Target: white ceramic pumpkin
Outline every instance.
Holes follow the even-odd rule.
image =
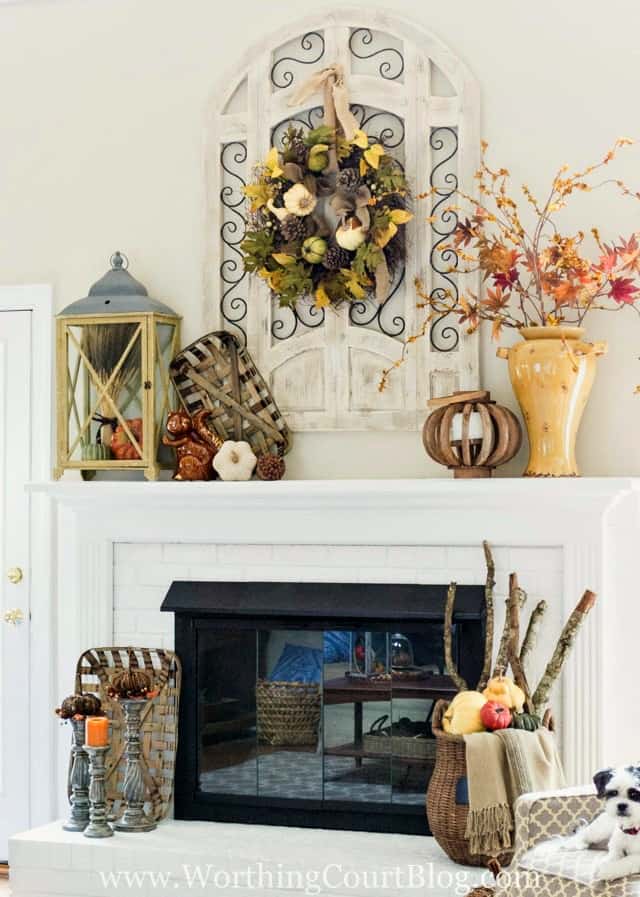
[[[227,440],[222,445],[213,459],[213,467],[223,481],[243,481],[250,480],[257,462],[257,458],[248,442]]]

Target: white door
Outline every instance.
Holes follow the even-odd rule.
[[[7,859],[7,840],[10,834],[29,828],[29,572],[29,499],[24,487],[31,474],[31,311],[0,311],[0,768],[0,862]]]

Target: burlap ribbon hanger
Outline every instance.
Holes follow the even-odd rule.
[[[342,66],[335,64],[316,73],[301,85],[288,101],[288,106],[297,106],[302,104],[311,97],[321,92],[323,93],[324,124],[334,130],[334,139],[329,150],[329,165],[326,171],[336,173],[338,169],[336,146],[337,135],[336,134],[337,124],[339,124],[347,141],[352,141],[360,127],[359,122],[350,110],[349,98]]]

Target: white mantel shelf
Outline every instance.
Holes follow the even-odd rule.
[[[341,509],[359,507],[407,507],[427,509],[449,505],[470,507],[477,503],[504,506],[518,501],[557,505],[576,501],[579,505],[597,503],[601,508],[620,497],[640,489],[640,478],[508,478],[460,480],[440,478],[429,479],[325,480],[285,480],[277,482],[185,482],[163,481],[158,482],[104,481],[93,482],[63,481],[33,482],[26,487],[33,492],[44,493],[64,504],[78,507],[85,504],[132,505],[169,509],[207,506],[213,509],[217,507],[286,509],[319,507]]]
[[[63,481],[32,483],[28,487],[32,492],[47,494],[65,512],[83,517],[83,525],[104,530],[109,517],[114,541],[214,541],[224,538],[230,542],[318,543],[385,544],[476,544],[484,538],[503,544],[559,544],[594,539],[594,527],[602,522],[608,512],[626,498],[640,494],[640,478],[584,478],[538,479],[512,478],[460,480],[440,479],[354,480],[306,480],[270,482],[187,482]]]

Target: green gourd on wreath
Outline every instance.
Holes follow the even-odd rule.
[[[542,722],[539,716],[525,712],[519,713],[514,712],[512,715],[511,727],[515,729],[528,731],[532,732],[537,730],[542,726]]]

